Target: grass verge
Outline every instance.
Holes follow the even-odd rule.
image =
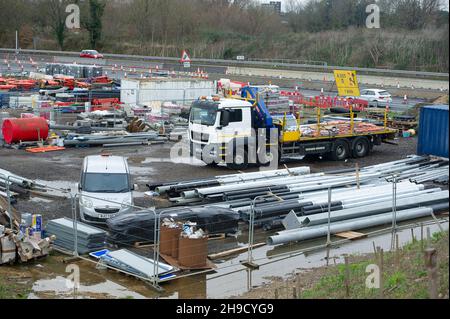
[[[425,263],[424,250],[429,247],[437,250],[437,270],[438,278],[437,282],[438,298],[449,299],[449,232],[438,232],[433,235],[430,242],[422,241],[415,241],[406,245],[397,251],[384,252],[382,267],[380,261],[379,254],[355,255],[348,256],[348,265],[340,264],[303,271],[285,280],[278,278],[271,278],[272,282],[249,292],[239,298],[277,298],[284,299],[288,298],[311,299],[373,299],[377,298],[394,299],[429,299],[429,282],[428,271]],[[370,268],[378,265],[381,275],[382,292],[376,288],[368,288],[366,282],[370,273]]]

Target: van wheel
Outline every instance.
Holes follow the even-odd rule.
[[[227,163],[227,167],[233,170],[243,170],[247,169],[249,165],[248,160],[248,155],[247,151],[245,151],[241,153],[240,152],[236,152],[233,157],[233,163]]]
[[[347,159],[349,156],[349,147],[347,142],[342,140],[336,140],[338,141],[334,142],[333,148],[331,154],[331,159],[335,161],[341,161]]]
[[[352,152],[353,157],[357,158],[361,158],[367,156],[370,150],[370,145],[369,140],[365,137],[357,137],[352,144]]]
[[[214,161],[210,163],[204,163],[209,167],[214,168],[218,166],[219,164],[215,161]]]

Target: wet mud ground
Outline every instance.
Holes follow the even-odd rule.
[[[205,178],[220,175],[236,173],[224,167],[210,168],[199,162],[191,162],[185,151],[169,158],[173,147],[180,145],[170,142],[165,144],[134,148],[72,148],[59,152],[36,154],[30,154],[23,150],[0,148],[0,167],[16,174],[56,188],[70,188],[75,191],[84,157],[104,152],[127,157],[134,182],[138,185],[135,202],[137,206],[150,207],[158,204],[143,195],[147,190],[146,183],[160,183],[172,181]],[[244,270],[227,276],[227,273],[242,268],[240,261],[246,259],[246,253],[225,260],[217,261],[219,271],[214,274],[206,274],[180,279],[164,284],[165,292],[157,293],[143,282],[108,270],[96,270],[95,264],[83,261],[76,262],[81,268],[82,284],[77,296],[83,298],[153,298],[157,297],[170,298],[217,298],[240,295],[246,291],[247,274]],[[55,252],[50,257],[29,264],[10,267],[0,267],[0,276],[7,276],[15,285],[25,285],[31,292],[27,298],[73,298],[73,291],[65,287],[65,269],[67,265],[62,262],[65,257]],[[371,155],[362,159],[350,159],[344,162],[336,162],[319,158],[313,159],[293,160],[283,163],[289,167],[310,166],[313,172],[355,167],[357,163],[362,167],[379,163],[401,159],[416,152],[416,138],[398,138],[398,146],[384,144],[375,148]],[[70,199],[46,199],[34,197],[30,199],[19,199],[15,206],[22,212],[38,213],[43,215],[44,221],[65,216],[72,217]],[[253,285],[260,285],[268,281],[271,275],[283,276],[293,271],[298,264],[305,268],[323,265],[323,254],[311,254],[307,256],[300,256],[267,266],[254,273]],[[245,231],[241,236],[213,242],[209,244],[209,254],[245,245],[249,241]],[[266,246],[254,251],[255,257],[264,259],[284,249],[290,250],[290,247],[272,247]],[[255,242],[264,242],[268,233],[258,229]],[[365,244],[359,243],[353,251],[359,251],[362,244],[366,250],[371,250],[371,241]],[[256,171],[258,168],[251,168],[247,171]],[[181,141],[182,148],[187,146]]]
[[[105,149],[100,147],[84,148],[69,148],[63,151],[38,154],[32,154],[22,150],[0,148],[0,168],[10,171],[16,174],[33,180],[37,180],[44,184],[52,187],[76,190],[76,184],[79,180],[82,163],[85,156],[92,155],[97,155],[103,152],[127,157],[134,183],[138,185],[135,202],[137,206],[147,207],[158,206],[142,194],[148,190],[146,183],[159,183],[206,178],[221,175],[237,173],[223,166],[208,167],[198,161],[192,161],[189,157],[185,143],[178,144],[171,142],[164,144],[138,147],[134,148],[120,147]],[[397,145],[384,144],[375,147],[370,156],[360,159],[349,159],[344,162],[336,162],[322,158],[290,160],[282,163],[281,168],[285,165],[289,167],[310,166],[313,173],[344,168],[353,168],[357,164],[362,167],[404,158],[408,155],[416,154],[417,138],[400,138],[396,141]],[[70,200],[66,199],[59,200],[53,199],[18,200],[16,206],[21,212],[41,213],[47,220],[64,216],[71,217]],[[171,158],[171,151],[183,148],[180,152]],[[257,171],[259,168],[249,168],[247,172]]]

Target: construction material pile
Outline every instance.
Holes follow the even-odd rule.
[[[10,91],[14,90],[27,91],[37,87],[37,81],[36,81],[32,79],[24,79],[8,78],[4,78],[0,77],[0,90]]]
[[[33,193],[37,194],[41,191],[43,186],[33,181],[20,176],[14,174],[6,170],[0,169],[0,209],[2,205],[5,210],[6,210],[8,206],[7,198],[10,197],[10,203],[14,204],[18,198],[22,196],[27,196],[31,194],[31,190],[36,191]],[[17,215],[16,219],[20,224],[20,215]],[[14,209],[12,213],[15,213]]]
[[[111,110],[98,110],[89,112],[85,112],[77,115],[77,120],[74,124],[77,126],[92,126],[110,128],[125,128],[127,125],[127,116],[126,112],[122,110],[113,109]]]
[[[48,63],[45,68],[47,75],[62,75],[71,76],[75,78],[89,78],[98,77],[103,75],[103,68],[100,66],[81,65],[75,64],[70,64]]]
[[[270,86],[264,90],[263,91],[263,95],[265,104],[269,111],[273,113],[280,113],[289,112],[290,110],[290,104],[289,97],[283,96],[281,96],[279,90],[276,88]]]
[[[448,169],[449,161],[445,159],[432,159],[426,156],[411,155],[405,159],[361,168],[356,175],[355,168],[344,169],[310,174],[310,167],[303,167],[270,171],[219,176],[207,179],[159,184],[148,184],[149,189],[163,195],[168,195],[171,201],[182,203],[191,203],[195,202],[202,203],[240,201],[251,200],[258,196],[269,193],[279,196],[284,199],[309,191],[317,191],[345,186],[387,183],[385,179],[397,174],[397,181],[401,181],[421,177],[448,176]]]
[[[106,232],[98,228],[78,222],[75,227],[73,220],[66,218],[50,220],[45,229],[47,234],[56,236],[55,245],[68,251],[73,251],[75,248],[75,231],[77,235],[77,249],[78,253],[83,254],[98,250],[105,246]]]
[[[332,212],[348,209],[354,209],[364,203],[368,205],[386,205],[372,209],[363,209],[371,214],[392,210],[392,179],[395,174],[398,185],[397,197],[399,208],[407,209],[427,205],[439,204],[448,199],[448,191],[443,191],[431,182],[448,179],[448,160],[414,155],[402,160],[365,167],[357,171],[353,168],[320,173],[309,174],[309,168],[304,168],[224,176],[208,179],[148,186],[159,193],[168,195],[170,200],[178,204],[200,205],[205,209],[212,207],[221,207],[239,213],[240,220],[248,221],[253,213],[255,224],[268,229],[281,226],[284,218],[291,212],[299,216],[310,216],[323,213],[328,211],[328,189],[332,189],[332,201],[330,207]],[[446,207],[433,207],[441,209]]]
[[[354,202],[347,205],[342,205],[342,200],[338,208],[336,205],[330,214],[330,233],[331,235],[341,232],[361,229],[388,224],[392,223],[394,216],[393,211],[392,194],[383,196],[381,195],[377,198],[372,196],[368,197],[372,190],[366,193],[366,198],[359,198],[360,202]],[[431,217],[435,214],[442,212],[448,212],[449,206],[449,191],[438,188],[417,191],[411,190],[396,198],[395,210],[396,208],[395,217],[396,223],[408,220],[426,217]],[[283,221],[286,230],[279,232],[268,238],[268,244],[273,245],[288,243],[294,241],[306,240],[324,236],[328,233],[328,214],[324,208],[323,213],[318,212],[310,216],[304,216],[293,211],[292,210]]]
[[[124,146],[128,146],[149,145],[153,142],[163,142],[167,140],[166,138],[160,136],[155,132],[132,133],[122,132],[106,132],[102,133],[96,133],[87,135],[79,134],[69,134],[63,142],[64,146],[101,146],[105,147]]]
[[[167,194],[175,201],[189,198],[194,199],[196,194],[198,194],[198,189],[201,189],[209,187],[233,185],[232,187],[240,188],[243,184],[253,182],[265,185],[267,180],[281,180],[289,176],[302,176],[310,173],[310,167],[300,167],[295,168],[282,170],[262,171],[253,173],[235,174],[217,176],[213,178],[197,180],[164,183],[162,184],[147,184],[151,191],[155,191],[161,194]],[[196,200],[201,201],[199,197]]]
[[[125,249],[114,251],[104,250],[92,253],[90,255],[105,264],[111,267],[142,278],[143,279],[152,279],[154,276],[154,271],[156,268],[156,275],[161,279],[166,278],[176,270],[175,268],[162,262],[156,263],[151,259],[137,254],[129,250]]]
[[[300,132],[303,137],[317,137],[321,136],[324,137],[345,135],[356,134],[363,134],[373,132],[379,132],[385,129],[375,124],[359,121],[355,121],[353,125],[353,132],[351,123],[347,120],[348,121],[328,121],[319,125],[315,124],[303,125],[300,126]]]
[[[205,236],[205,232],[200,228],[198,228],[196,223],[190,222],[185,222],[182,227],[181,237],[193,239],[197,239],[204,238]]]
[[[17,261],[24,262],[47,256],[52,248],[52,243],[56,240],[54,236],[44,238],[42,230],[42,215],[37,215],[25,214],[21,216],[12,206],[8,205],[7,201],[0,197],[0,265],[5,264],[13,264]]]
[[[159,210],[155,213],[163,213],[161,217],[163,219],[168,216],[173,220],[177,222],[185,222],[189,221],[194,223],[200,228],[208,234],[234,234],[238,232],[239,214],[233,210],[221,207],[212,206],[208,207],[197,206],[195,207],[184,207]],[[141,211],[121,215],[111,218],[107,221],[108,231],[108,242],[118,245],[126,245],[133,244],[137,242],[154,242],[155,214],[151,211]]]
[[[52,244],[55,239],[55,237],[40,238],[32,236],[27,229],[25,234],[21,231],[14,231],[1,225],[0,226],[0,265],[5,264],[13,264],[19,260],[23,263],[29,261],[48,256],[48,255],[52,249]]]

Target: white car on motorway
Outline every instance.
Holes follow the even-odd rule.
[[[393,100],[391,95],[388,91],[380,89],[365,89],[360,92],[360,99],[366,100],[369,102],[369,106],[373,106],[375,107],[382,106],[386,106],[387,104],[391,104]]]

